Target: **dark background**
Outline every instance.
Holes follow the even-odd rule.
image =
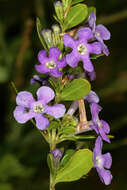
[[[39,17],[44,28],[49,28],[54,21],[52,17],[53,10],[52,1],[50,0],[11,0],[0,0],[0,190],[47,190],[49,181],[48,180],[49,173],[46,161],[46,155],[48,152],[48,147],[37,130],[32,125],[29,121],[26,125],[21,125],[16,122],[13,117],[13,111],[15,107],[15,93],[11,86],[10,82],[13,81],[19,90],[35,90],[30,86],[29,82],[33,74],[35,74],[34,66],[37,62],[37,53],[42,47],[37,35],[35,21],[37,16]],[[106,42],[110,50],[110,57],[102,57],[94,61],[95,69],[97,73],[96,81],[92,82],[93,89],[100,95],[100,105],[104,108],[100,115],[104,120],[108,121],[111,127],[111,133],[116,137],[112,141],[112,145],[105,144],[104,151],[110,151],[113,157],[112,173],[114,177],[111,185],[107,186],[103,185],[100,181],[95,170],[93,169],[87,178],[71,183],[58,184],[56,189],[67,190],[71,188],[76,189],[95,189],[100,190],[104,189],[111,190],[127,190],[127,115],[127,0],[108,0],[104,1],[100,0],[85,0],[86,4],[94,6],[97,8],[97,17],[98,22],[106,25],[111,32],[112,36],[110,41]]]

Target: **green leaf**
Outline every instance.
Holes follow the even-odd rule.
[[[63,136],[62,134],[59,140],[59,142],[68,141],[66,140],[72,141],[85,140],[83,139],[88,140],[92,140],[96,138],[96,136],[92,135],[83,135],[85,136],[77,135],[79,136],[75,135],[71,135],[65,134]]]
[[[72,0],[72,5],[77,4],[84,1],[86,0]]]
[[[72,0],[62,0],[62,4],[63,4],[64,11],[69,7],[71,6]]]
[[[38,17],[36,20],[36,24],[38,36],[45,50],[46,49],[47,51],[47,47],[44,39],[43,38],[42,34],[41,36],[42,26],[40,22],[40,19]]]
[[[91,169],[93,167],[92,152],[88,149],[82,149],[80,150],[79,150],[75,153],[73,155],[64,167],[58,171],[56,176],[55,183],[55,184],[61,182],[67,182],[74,181],[79,179],[83,176],[87,174]]]
[[[66,85],[62,92],[59,96],[59,99],[68,101],[72,101],[83,98],[86,95],[90,92],[91,88],[91,86],[89,82],[85,79],[80,78],[78,79],[74,79],[73,81]]]
[[[64,127],[62,131],[62,134],[71,134],[75,132],[75,128],[72,126],[66,126],[68,127]]]
[[[96,137],[97,136],[91,135],[83,135],[85,136],[81,135],[83,136],[79,135],[77,136],[75,136],[77,140],[85,140],[83,139],[88,140],[95,139]]]
[[[64,27],[65,31],[67,29],[69,29],[79,24],[84,21],[87,17],[88,13],[88,9],[86,5],[84,4],[80,4],[76,5],[72,7],[71,7],[65,20]]]
[[[67,135],[61,135],[61,137],[59,139],[59,143],[65,141],[69,140],[70,141],[76,141],[77,140],[75,135],[69,135],[65,134]]]
[[[73,154],[74,154],[75,150],[71,149],[68,149],[65,154],[60,163],[60,168],[64,167],[66,165],[64,164],[68,164],[67,163]]]

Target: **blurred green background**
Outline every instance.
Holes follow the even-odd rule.
[[[37,130],[32,125],[29,121],[26,125],[21,125],[16,122],[13,117],[13,111],[15,107],[15,93],[10,84],[13,80],[19,90],[35,90],[31,87],[29,82],[33,74],[35,74],[34,66],[37,62],[37,53],[42,47],[37,35],[35,21],[37,16],[39,17],[44,28],[50,28],[54,21],[52,17],[53,11],[52,0],[24,0],[20,1],[14,0],[0,0],[0,105],[1,103],[0,110],[0,190],[48,190],[48,179],[49,173],[46,161],[46,155],[48,152],[48,147]],[[70,188],[77,189],[95,189],[100,190],[104,189],[111,190],[127,190],[127,160],[127,97],[127,16],[127,0],[108,0],[104,1],[98,0],[85,0],[87,5],[95,6],[97,9],[97,17],[98,22],[106,25],[111,32],[112,36],[111,40],[107,44],[110,50],[110,56],[97,59],[94,63],[97,74],[96,81],[92,82],[93,89],[99,94],[101,100],[100,105],[104,108],[100,115],[104,120],[108,121],[111,127],[111,133],[116,137],[112,141],[112,145],[105,144],[104,151],[110,151],[113,157],[112,173],[114,177],[111,185],[105,186],[101,183],[94,168],[90,173],[88,178],[71,183],[58,184],[55,190],[69,190]]]

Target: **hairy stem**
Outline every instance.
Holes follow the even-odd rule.
[[[89,128],[87,119],[85,106],[84,99],[79,99],[81,100],[78,100],[79,109],[79,113],[80,121],[78,126],[77,127],[77,131],[81,131],[85,129],[88,129]]]

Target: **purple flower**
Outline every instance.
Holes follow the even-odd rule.
[[[39,65],[35,65],[35,69],[39,72],[44,74],[48,73],[53,76],[55,77],[59,77],[62,76],[62,72],[60,72],[60,68],[62,68],[66,66],[66,64],[65,57],[63,57],[60,61],[59,59],[61,52],[58,48],[54,47],[53,47],[49,49],[49,57],[47,57],[46,52],[45,50],[41,50],[38,54],[38,59],[41,64]]]
[[[14,118],[20,123],[25,123],[29,120],[33,118],[35,118],[37,128],[38,128],[41,130],[45,130],[46,128],[49,124],[49,122],[47,118],[42,115],[44,114],[48,114],[54,117],[55,118],[59,118],[63,116],[66,110],[64,105],[60,104],[56,104],[52,106],[46,105],[52,100],[53,100],[55,95],[53,90],[50,88],[46,86],[42,86],[44,87],[40,87],[37,91],[37,101],[34,99],[31,93],[26,91],[22,91],[17,94],[16,101],[17,105],[14,111]]]
[[[31,86],[32,85],[38,83],[42,86],[43,85],[47,85],[48,83],[49,75],[48,75],[45,77],[39,77],[38,75],[34,75],[30,81]]]
[[[83,98],[86,100],[90,103],[98,103],[99,102],[99,98],[95,92],[91,90],[89,94]]]
[[[92,72],[94,69],[91,61],[89,55],[92,54],[100,54],[101,52],[101,46],[99,42],[89,43],[88,42],[93,36],[92,30],[90,28],[86,27],[87,28],[82,28],[78,30],[78,40],[74,40],[72,37],[67,34],[65,34],[63,38],[63,42],[66,47],[70,47],[72,50],[72,52],[66,55],[66,59],[67,63],[68,64],[72,67],[76,67],[77,66],[79,61],[81,61],[83,62],[83,66],[86,72]]]
[[[51,152],[54,158],[61,158],[62,156],[62,151],[59,149],[55,149],[52,151]]]
[[[96,79],[96,72],[94,71],[90,72],[87,72],[87,74],[92,82],[94,80]]]
[[[103,154],[103,155],[101,154],[102,148],[103,143],[101,138],[100,136],[96,139],[95,146],[95,147],[93,151],[93,157],[94,165],[102,182],[106,185],[109,185],[110,184],[112,179],[112,175],[110,171],[106,169],[110,169],[110,168],[112,164],[112,158],[110,153]]]
[[[96,26],[96,16],[94,12],[94,10],[90,15],[88,20],[89,24],[89,25],[91,28],[95,39],[99,41],[101,43],[103,52],[107,57],[109,55],[109,51],[107,47],[104,43],[103,40],[109,40],[111,35],[110,34],[109,30],[103,25],[100,24]]]
[[[100,120],[98,115],[102,108],[97,104],[96,103],[92,103],[91,105],[90,103],[90,108],[92,116],[92,121],[93,123],[90,127],[96,131],[96,133],[101,135],[102,139],[108,142],[109,143],[110,143],[110,139],[108,138],[106,134],[108,134],[110,132],[110,128],[107,122],[103,120]]]

